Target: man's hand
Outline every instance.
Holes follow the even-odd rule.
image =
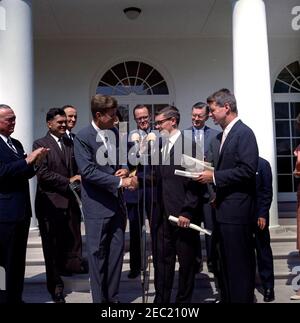
[[[129,173],[129,170],[127,169],[119,169],[119,171],[118,169],[114,175],[118,177],[124,178],[128,177]]]
[[[50,150],[49,148],[40,147],[29,154],[25,159],[25,160],[29,165],[33,164],[37,164],[38,165],[45,157]]]
[[[258,227],[262,230],[265,228],[266,224],[266,219],[262,217],[259,217],[257,223]]]
[[[204,170],[204,171],[200,173],[200,175],[196,178],[194,180],[199,182],[203,184],[209,183],[213,183],[213,171],[208,170]]]
[[[72,183],[76,181],[81,181],[81,176],[80,175],[76,175],[72,177],[69,179],[70,184],[71,183]]]
[[[184,228],[188,228],[190,224],[190,220],[187,218],[183,216],[179,216],[178,219],[177,225],[180,227]]]
[[[138,185],[138,181],[137,176],[134,176],[130,177],[122,178],[122,187],[126,188],[130,190],[134,190],[137,189]]]

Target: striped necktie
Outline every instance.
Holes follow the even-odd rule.
[[[7,139],[7,143],[8,145],[15,154],[19,154],[18,153],[15,147],[12,142],[11,138],[9,136]]]

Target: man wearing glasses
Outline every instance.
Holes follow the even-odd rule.
[[[155,268],[155,287],[156,293],[154,303],[170,303],[171,294],[172,290],[175,270],[176,256],[178,257],[179,267],[178,288],[175,301],[178,303],[187,303],[191,302],[194,287],[195,271],[195,261],[197,250],[198,232],[188,228],[190,222],[194,222],[194,209],[198,203],[197,183],[185,177],[178,176],[174,174],[175,169],[183,169],[180,164],[182,152],[185,152],[184,146],[187,142],[178,128],[180,117],[178,109],[173,106],[167,106],[158,112],[155,118],[155,127],[162,134],[161,163],[157,167],[157,194],[158,204],[157,251],[157,260]],[[177,216],[178,220],[178,224],[173,226],[168,219],[169,215]]]

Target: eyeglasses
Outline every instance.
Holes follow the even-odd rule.
[[[172,118],[170,117],[168,118],[167,118],[160,120],[154,122],[155,127],[156,126],[160,126],[166,121],[170,120]]]
[[[149,116],[144,116],[142,117],[134,119],[137,121],[135,122],[138,122],[147,121],[149,118]]]

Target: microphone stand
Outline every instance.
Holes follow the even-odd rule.
[[[148,289],[148,287],[146,283],[147,277],[147,246],[146,242],[147,237],[146,226],[146,167],[145,162],[147,157],[146,153],[142,154],[143,158],[143,210],[141,240],[141,257],[142,277],[141,281],[142,287],[142,302],[145,303],[145,296],[146,292]]]

